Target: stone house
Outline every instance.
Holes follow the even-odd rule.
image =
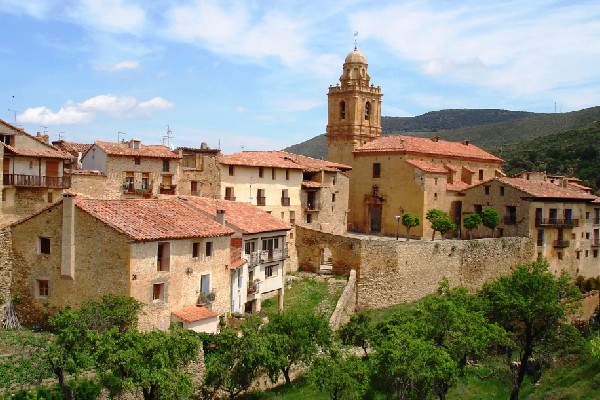
[[[178,194],[183,195],[201,196],[214,198],[218,198],[220,193],[220,170],[221,166],[219,161],[220,153],[220,149],[211,149],[203,142],[199,148],[180,147],[175,150],[182,155],[182,159],[179,165],[178,180]]]
[[[166,145],[146,145],[137,139],[119,143],[96,141],[85,153],[82,158],[82,171],[92,171],[92,173],[85,172],[75,175],[73,191],[95,198],[115,199],[122,198],[148,198],[160,194],[178,194],[179,163],[182,157],[178,152],[170,150]]]
[[[231,312],[238,313],[250,313],[260,311],[262,300],[277,295],[280,308],[283,308],[283,302],[285,279],[284,261],[288,258],[288,245],[286,241],[287,232],[291,229],[288,223],[268,213],[256,206],[247,203],[198,197],[185,197],[189,204],[232,229],[236,232],[231,238]]]
[[[73,170],[80,170],[82,167],[82,157],[93,144],[85,144],[73,142],[62,140],[54,141],[53,140],[52,145],[62,151],[70,154],[72,158],[69,162],[65,164],[65,168]]]
[[[2,160],[2,219],[0,225],[8,223],[35,212],[53,202],[58,201],[63,190],[69,188],[71,184],[70,176],[64,174],[64,164],[70,160],[70,155],[55,148],[47,143],[47,136],[39,135],[35,137],[16,127],[0,119],[0,152]]]
[[[234,231],[213,220],[179,198],[159,199],[122,199],[110,200],[88,199],[68,193],[63,200],[11,225],[14,260],[12,286],[12,293],[20,293],[24,302],[19,308],[21,320],[30,323],[44,320],[46,315],[66,305],[78,306],[83,300],[96,299],[106,294],[117,294],[130,296],[145,304],[140,320],[141,329],[167,329],[173,320],[191,329],[213,332],[217,330],[218,319],[230,310],[230,237]]]
[[[381,136],[381,88],[372,85],[367,71],[368,65],[364,56],[355,48],[345,59],[340,83],[328,89],[328,123],[326,132],[329,161],[351,165],[348,226],[349,230],[389,236],[398,235],[401,231],[399,220],[404,213],[411,213],[421,218],[421,225],[410,231],[417,237],[429,236],[433,233],[425,219],[427,211],[433,208],[448,211],[455,222],[461,225],[461,199],[459,192],[467,187],[503,174],[500,169],[503,161],[466,141],[462,143],[443,141],[438,135],[430,139],[408,136]]]
[[[462,192],[463,214],[483,211],[487,207],[496,209],[501,214],[501,220],[496,232],[496,236],[521,236],[534,238],[536,256],[547,258],[553,271],[559,274],[562,270],[569,272],[572,276],[581,275],[588,277],[600,275],[600,260],[599,256],[600,242],[600,199],[579,187],[572,185],[569,179],[561,180],[548,178],[544,173],[525,173],[517,177],[497,177],[470,187]],[[492,234],[488,228],[482,227],[473,232],[473,237],[488,237]],[[467,232],[463,229],[462,237],[468,238]]]

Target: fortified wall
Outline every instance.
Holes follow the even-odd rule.
[[[357,270],[357,309],[379,308],[417,300],[437,290],[439,283],[445,276],[453,286],[461,285],[473,290],[480,288],[487,280],[508,274],[515,265],[531,261],[535,258],[534,243],[530,238],[514,237],[506,237],[495,239],[416,241],[397,241],[392,238],[377,238],[355,235],[347,236],[333,235],[300,227],[296,227],[296,242],[298,250],[298,263],[301,270],[316,272],[324,261],[331,262],[333,274],[348,275],[351,269]],[[331,256],[331,260],[323,260],[323,253]]]

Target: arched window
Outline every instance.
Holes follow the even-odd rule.
[[[365,120],[369,120],[370,114],[370,102],[367,101],[365,105],[364,114]]]
[[[345,119],[346,110],[345,109],[345,101],[341,101],[340,104],[340,109],[339,111],[340,115],[340,119]]]

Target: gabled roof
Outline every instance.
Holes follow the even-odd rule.
[[[448,174],[449,170],[442,165],[433,163],[427,161],[415,160],[406,160],[407,163],[425,172],[431,173],[444,174]]]
[[[4,144],[5,143],[0,143],[5,149],[5,153],[9,153],[16,156],[27,157],[38,157],[49,158],[66,159],[70,159],[73,157],[69,154],[56,149],[49,145],[47,149],[37,149],[19,148]]]
[[[64,151],[71,153],[85,153],[93,144],[86,144],[66,141],[64,140],[60,140],[52,142],[53,146],[54,146]]]
[[[248,234],[286,230],[291,229],[288,223],[264,211],[258,207],[248,203],[224,200],[217,200],[203,197],[193,196],[179,196],[180,201],[189,203],[188,205],[216,218],[218,208],[225,211],[225,216],[226,224],[236,229]]]
[[[206,307],[192,305],[178,310],[172,311],[172,314],[180,319],[185,322],[189,323],[217,317],[220,315]]]
[[[218,223],[184,201],[178,198],[158,199],[122,199],[112,200],[86,199],[77,197],[75,201],[76,206],[83,211],[93,216],[105,224],[137,241],[149,241],[173,239],[220,237],[232,235],[234,231]]]
[[[435,139],[398,135],[393,135],[391,136],[382,136],[354,150],[353,153],[357,155],[380,153],[409,154],[427,155],[442,158],[454,158],[499,163],[504,161],[474,145],[467,142],[452,142],[434,138]]]
[[[236,165],[260,167],[270,167],[286,169],[298,169],[306,171],[318,171],[322,170],[329,171],[346,171],[352,168],[346,165],[299,155],[282,151],[245,151],[223,156],[220,163],[227,165]]]
[[[595,200],[596,196],[577,190],[562,187],[548,181],[536,180],[529,180],[521,178],[512,177],[497,177],[483,182],[473,186],[472,187],[483,185],[495,180],[501,183],[521,191],[529,197],[537,199],[557,199],[568,200],[591,201]]]
[[[129,156],[151,158],[167,158],[178,159],[183,157],[178,152],[172,151],[166,146],[162,145],[145,145],[140,143],[140,149],[134,149],[129,146],[129,143],[119,143],[111,142],[95,141],[94,144],[104,151],[108,156]]]

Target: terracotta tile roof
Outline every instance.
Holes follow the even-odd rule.
[[[216,210],[220,209],[225,211],[225,216],[226,224],[245,233],[255,233],[285,230],[291,229],[288,223],[264,211],[258,207],[248,203],[224,200],[217,200],[203,197],[193,196],[179,196],[180,201],[187,202],[190,207],[194,207],[211,216],[216,217]]]
[[[504,161],[472,144],[467,145],[459,142],[452,142],[441,140],[434,141],[433,139],[399,135],[393,135],[391,136],[382,136],[372,141],[353,151],[353,153],[359,155],[363,154],[380,153],[413,154],[425,155],[443,158],[454,158],[474,160],[501,163]]]
[[[87,144],[71,142],[66,141],[62,140],[52,142],[52,145],[64,151],[68,152],[72,154],[77,153],[85,153],[93,144]]]
[[[69,169],[65,169],[65,173],[68,173],[72,175],[76,175],[97,176],[106,176],[106,174],[100,171],[96,170],[81,170]]]
[[[172,315],[176,316],[178,318],[187,323],[200,321],[212,318],[218,317],[220,315],[215,312],[203,306],[194,306],[189,306],[179,310],[172,311]]]
[[[446,164],[444,164],[444,166],[447,170],[452,172],[456,172],[457,170],[456,168],[450,165]]]
[[[239,259],[232,261],[229,267],[231,271],[232,270],[236,270],[237,269],[246,263],[246,260],[239,258]]]
[[[447,183],[446,188],[447,191],[458,192],[465,190],[476,185],[471,185],[462,181],[456,181],[458,182],[451,183]]]
[[[586,186],[573,182],[569,182],[568,184],[569,186],[573,186],[575,189],[580,190],[586,191],[590,191],[592,188]]]
[[[321,182],[309,181],[303,181],[302,184],[303,187],[310,188],[319,188],[323,187],[323,184]]]
[[[86,199],[77,197],[75,201],[77,207],[95,217],[107,225],[123,233],[136,241],[151,241],[169,239],[216,237],[232,235],[234,231],[216,222],[178,198],[158,199],[122,199],[112,200]]]
[[[95,141],[94,144],[103,150],[110,156],[133,156],[149,158],[169,158],[178,159],[183,157],[178,152],[172,151],[166,146],[162,145],[148,145],[140,144],[140,149],[136,149],[130,148],[129,143],[121,143],[109,142]]]
[[[245,151],[223,156],[220,162],[227,165],[234,165],[272,167],[286,169],[299,169],[309,171],[318,171],[322,170],[331,171],[342,171],[351,170],[350,166],[324,160],[320,160],[305,156],[302,156],[282,151]]]
[[[70,159],[73,157],[69,154],[61,151],[54,148],[50,146],[46,149],[38,149],[18,148],[2,143],[0,144],[5,147],[5,152],[11,153],[16,156],[31,157],[55,158],[60,159]]]
[[[577,190],[570,189],[562,187],[550,182],[538,180],[529,180],[521,178],[497,177],[494,179],[507,185],[517,189],[535,198],[584,200],[593,201],[596,197],[596,196]]]
[[[473,174],[475,173],[475,170],[467,166],[462,166],[462,169],[467,171]]]
[[[435,164],[430,162],[418,160],[406,160],[407,163],[425,172],[431,173],[446,174],[448,173],[448,169],[443,166],[439,164]]]

